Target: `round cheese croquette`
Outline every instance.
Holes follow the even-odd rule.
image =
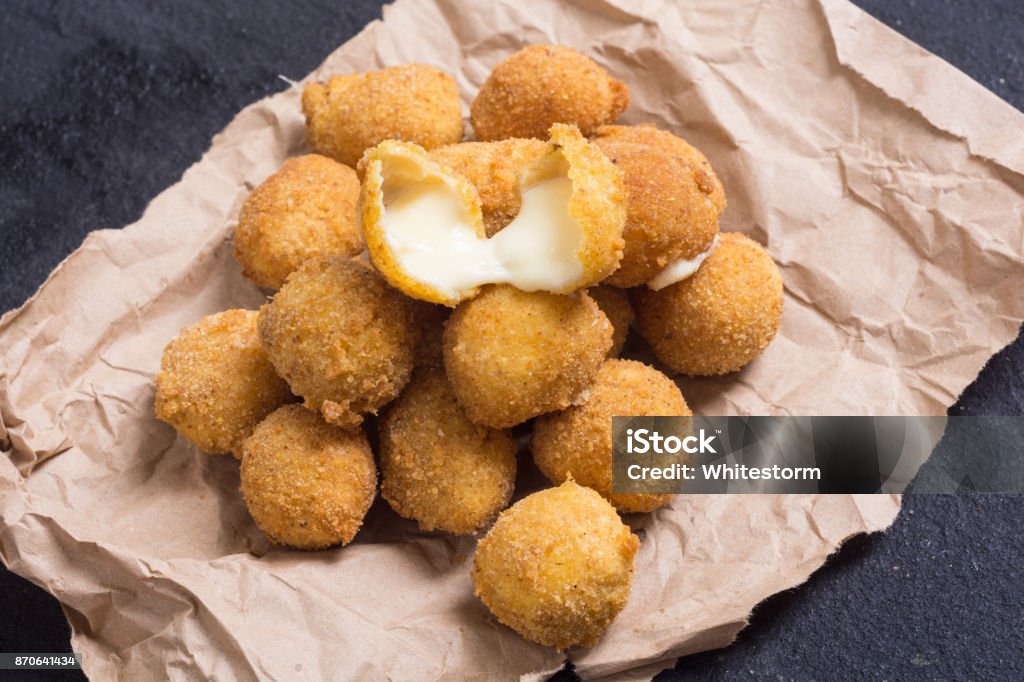
[[[569,295],[558,295],[545,292],[525,292],[506,285],[486,287],[479,296],[461,304],[449,317],[444,334],[444,364],[455,395],[471,421],[496,428],[508,428],[544,413],[565,408],[574,401],[593,379],[612,344],[613,326],[591,298],[583,292]]]
[[[625,244],[621,266],[606,279],[605,283],[620,287],[633,287],[647,283],[667,266],[679,260],[690,260],[705,252],[712,244],[718,232],[718,210],[697,180],[693,167],[679,157],[658,152],[638,144],[619,142],[608,142],[598,138],[597,144],[613,163],[623,171],[626,193],[626,221],[623,233]]]
[[[594,61],[569,47],[554,45],[533,45],[524,48],[498,64],[481,87],[471,106],[471,119],[476,138],[482,142],[517,137],[546,139],[549,128],[556,123],[572,124],[578,127],[584,136],[589,136],[600,126],[614,121],[629,105],[629,89],[625,83],[612,77]]]
[[[772,340],[779,328],[783,307],[783,284],[778,268],[761,245],[738,233],[723,233],[717,246],[692,277],[657,291],[639,290],[637,298],[637,329],[651,347],[656,357],[675,372],[697,376],[719,375],[737,371],[760,355]]]
[[[292,398],[285,381],[277,375],[259,340],[256,311],[234,309],[211,315],[184,329],[165,347],[156,379],[155,410],[157,417],[169,424],[202,451],[217,454],[233,452],[237,455],[240,444],[266,415]]]
[[[306,86],[302,98],[302,106],[306,117],[308,142],[316,151],[354,168],[365,150],[389,139],[415,143],[426,149],[459,142],[463,132],[460,101],[457,87],[453,78],[433,67],[421,64],[408,64],[368,73],[334,76],[326,84],[312,83]]]
[[[363,241],[356,219],[356,207],[360,186],[354,170],[324,156],[309,154],[287,160],[280,169],[252,191],[240,210],[238,226],[234,235],[235,256],[242,268],[244,275],[259,286],[271,289],[279,289],[289,274],[311,257],[331,255],[355,256],[363,250]]]
[[[692,413],[675,383],[661,372],[640,362],[630,360],[610,359],[604,363],[587,392],[585,401],[559,412],[541,416],[535,422],[530,447],[537,467],[555,484],[571,479],[598,492],[621,512],[648,512],[665,505],[672,499],[670,494],[617,494],[612,492],[612,416],[688,416]]]
[[[724,188],[705,155],[685,140],[667,131],[659,130],[652,124],[641,124],[636,126],[613,125],[602,126],[596,130],[594,141],[600,144],[612,142],[638,144],[646,147],[652,151],[677,157],[691,166],[694,171],[694,178],[700,188],[711,200],[721,215],[727,204]]]
[[[318,549],[349,543],[357,533],[374,499],[376,487],[376,470],[372,453],[362,429],[347,430],[325,423],[319,414],[299,405],[287,405],[270,414],[242,444],[241,491],[250,514],[264,534],[275,543],[302,549]]]
[[[612,345],[608,352],[607,357],[618,357],[621,353],[625,344],[631,326],[635,319],[635,312],[625,291],[614,287],[601,285],[587,290],[587,294],[594,300],[613,326],[613,338]]]
[[[541,158],[548,148],[543,140],[529,138],[515,138],[491,142],[466,142],[437,148],[430,151],[430,156],[447,170],[463,176],[476,188],[480,198],[486,236],[491,237],[512,221],[519,213],[521,205],[520,176],[523,170]]]
[[[271,362],[295,394],[303,398],[307,407],[320,411],[329,423],[347,427],[358,426],[366,413],[372,413],[396,397],[408,380],[413,366],[414,345],[417,340],[408,299],[386,285],[378,274],[362,263],[339,256],[310,259],[293,273],[273,299],[260,309],[259,326],[260,336]]]
[[[498,619],[528,640],[561,650],[573,646],[594,646],[611,622],[627,603],[632,583],[634,558],[640,541],[621,520],[611,505],[595,492],[570,481],[561,485],[529,495],[502,513],[492,528],[478,544],[472,571],[475,593]]]
[[[416,521],[422,530],[462,534],[476,533],[490,523],[499,512],[507,506],[513,491],[517,466],[515,441],[507,432],[471,423],[457,402],[442,369],[419,370],[398,399],[390,405],[378,423],[382,477],[381,494],[399,515]]]

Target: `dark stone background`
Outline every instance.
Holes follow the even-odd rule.
[[[245,105],[285,87],[276,75],[301,76],[380,13],[379,2],[180,0],[174,3],[4,0],[0,20],[0,312],[20,305],[91,229],[122,226],[137,219],[148,202],[199,158],[214,135]],[[803,587],[773,597],[757,608],[751,623],[733,647],[684,658],[660,680],[777,679],[1024,679],[1024,516],[1024,498],[1003,496],[950,497],[908,497],[903,512],[889,533],[851,540]],[[1024,107],[1024,4],[1016,0],[990,0],[974,3],[951,0],[858,0],[858,4],[892,27],[953,63],[1018,108]],[[56,601],[26,581],[0,568],[0,652],[67,652],[69,631]],[[952,409],[951,414],[1024,414],[1024,336],[994,358]],[[38,679],[81,679],[78,674],[43,672]]]

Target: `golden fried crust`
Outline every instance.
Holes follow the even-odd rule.
[[[780,324],[783,308],[783,283],[777,267],[763,247],[739,233],[722,233],[719,244],[694,275],[687,279],[660,290],[639,292],[637,304],[638,328],[659,360],[676,372],[699,376],[724,374],[738,370],[761,354],[775,336]]]
[[[513,220],[519,212],[521,205],[519,178],[523,169],[539,160],[547,150],[546,142],[536,139],[513,138],[494,142],[466,142],[437,148],[430,151],[430,156],[447,170],[462,176],[475,186],[480,198],[487,237],[492,236]]]
[[[589,136],[601,125],[612,122],[629,106],[629,90],[626,84],[612,77],[591,59],[568,47],[553,45],[531,45],[512,55],[497,65],[479,91],[471,106],[471,119],[477,140],[490,141],[514,137],[545,139],[552,124],[561,123],[576,125],[584,135]]]
[[[665,505],[671,500],[671,495],[639,494],[616,494],[612,492],[612,416],[688,416],[692,414],[675,382],[658,371],[638,361],[611,359],[605,362],[587,392],[585,402],[562,411],[542,416],[535,423],[530,447],[537,467],[556,485],[571,479],[598,492],[621,512],[648,512]]]
[[[411,306],[413,325],[417,340],[414,349],[415,367],[443,368],[443,338],[444,326],[452,310],[444,306],[413,299],[408,299]]]
[[[291,398],[288,386],[276,373],[259,341],[256,311],[234,309],[211,315],[184,329],[165,347],[156,381],[155,413],[157,417],[171,425],[199,449],[211,453],[237,453],[241,443],[264,417]]]
[[[235,255],[245,276],[261,287],[279,289],[290,274],[309,258],[330,255],[356,256],[363,248],[363,241],[356,220],[356,205],[360,187],[354,170],[321,155],[310,154],[286,160],[281,169],[255,188],[241,208],[238,226],[234,234]]]
[[[619,357],[624,346],[631,326],[635,319],[635,312],[626,292],[614,287],[601,285],[587,290],[588,295],[594,300],[613,326],[613,337],[612,346],[608,352],[607,357]]]
[[[273,365],[310,409],[319,409],[329,423],[347,427],[359,425],[365,413],[373,412],[396,397],[407,382],[413,366],[413,346],[416,340],[408,300],[387,286],[375,272],[358,262],[340,256],[310,259],[292,274],[274,298],[260,309],[259,327],[260,337]]]
[[[316,151],[354,168],[365,150],[387,139],[392,139],[415,143],[427,149],[457,142],[461,139],[463,130],[460,101],[457,87],[452,77],[428,65],[408,64],[368,73],[335,76],[325,85],[314,83],[307,85],[303,93],[302,102],[307,124],[307,140]]]
[[[432,531],[437,530],[455,534],[473,534],[484,528],[508,503],[512,495],[516,472],[516,442],[506,432],[474,424],[469,421],[456,400],[442,369],[419,370],[400,397],[389,408],[379,423],[382,476],[382,495],[399,515],[417,521],[421,530]]]
[[[264,420],[242,446],[241,489],[248,509],[259,528],[275,543],[303,549],[317,549],[349,543],[359,530],[375,496],[376,472],[372,453],[364,433],[358,429],[347,431],[324,422],[320,415],[299,405],[289,405],[275,411]]]
[[[724,187],[704,154],[681,138],[666,131],[659,130],[651,123],[632,126],[612,125],[603,126],[597,129],[594,142],[616,142],[640,144],[656,151],[678,157],[693,167],[695,181],[704,193],[710,198],[720,214],[726,207],[727,203]]]
[[[658,152],[639,144],[613,141],[598,138],[597,144],[613,163],[623,171],[627,198],[626,224],[623,233],[625,248],[620,267],[605,280],[608,284],[621,287],[631,287],[645,284],[666,266],[680,259],[691,259],[708,250],[718,232],[718,210],[697,181],[693,167],[679,157]]]
[[[640,541],[620,519],[611,505],[595,492],[569,481],[560,486],[532,494],[505,511],[477,546],[472,573],[476,594],[498,619],[530,641],[562,649],[577,645],[594,646],[611,622],[627,603],[632,583],[634,558]]]
[[[507,285],[488,286],[478,297],[460,305],[449,318],[444,334],[444,364],[456,397],[472,422],[498,428],[508,428],[540,414],[565,408],[575,400],[595,376],[612,342],[612,325],[591,298],[583,292],[570,295],[558,295],[545,292],[524,292]]]

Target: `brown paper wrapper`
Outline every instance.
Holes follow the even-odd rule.
[[[163,347],[179,329],[216,310],[259,306],[264,296],[240,276],[229,242],[238,208],[249,190],[305,146],[297,87],[245,108],[179,182],[154,200],[140,221],[121,230],[93,232],[29,302],[0,321],[0,522],[0,559],[62,601],[86,673],[99,680],[214,677],[222,679],[543,677],[561,666],[565,656],[528,642],[493,620],[472,593],[469,571],[474,541],[421,533],[377,502],[355,543],[343,549],[307,554],[271,548],[244,511],[234,459],[201,455],[153,417],[153,381]],[[766,245],[782,269],[787,297],[782,330],[763,358],[736,376],[681,382],[691,406],[706,414],[942,414],[993,353],[1013,339],[1024,314],[1020,289],[1024,248],[1024,141],[1021,114],[956,70],[844,3],[822,0],[799,3],[517,2],[460,3],[453,0],[399,1],[306,79],[418,61],[452,72],[467,104],[495,62],[527,43],[552,42],[576,46],[630,84],[634,98],[625,122],[657,122],[705,150],[730,193],[722,229],[743,231]],[[728,644],[743,626],[753,606],[771,594],[802,583],[848,536],[887,528],[898,512],[898,499],[887,496],[679,496],[671,507],[632,522],[643,537],[631,601],[596,648],[568,652],[584,678],[649,674],[675,657]]]

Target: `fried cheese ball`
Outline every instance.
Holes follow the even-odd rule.
[[[347,427],[358,426],[365,414],[373,412],[396,397],[408,380],[413,366],[414,344],[417,340],[407,299],[386,285],[380,277],[366,265],[340,256],[311,258],[292,274],[274,298],[260,309],[259,326],[260,336],[271,362],[295,394],[303,398],[307,407],[320,411],[329,423]]]
[[[276,373],[259,340],[256,311],[234,309],[208,316],[181,331],[163,351],[160,371],[156,377],[155,413],[158,418],[172,426],[200,450],[217,454],[233,452],[238,455],[240,444],[266,415],[292,398],[287,383]]]
[[[720,213],[725,209],[727,202],[724,188],[705,155],[683,139],[667,131],[658,130],[653,124],[641,124],[636,126],[613,125],[602,126],[597,129],[594,141],[617,142],[643,145],[654,151],[678,157],[692,166],[695,170],[695,178],[698,184],[709,197]]]
[[[363,241],[356,219],[356,205],[360,188],[355,170],[316,153],[286,160],[279,170],[254,189],[241,208],[238,225],[234,237],[235,255],[245,276],[261,287],[279,289],[289,274],[311,257],[330,255],[356,256],[363,248]]]
[[[270,414],[242,444],[241,489],[247,508],[259,528],[272,542],[301,549],[318,549],[349,543],[357,533],[374,499],[376,487],[376,470],[372,453],[362,429],[347,430],[325,423],[319,414],[296,404],[283,407]]]
[[[448,170],[464,177],[475,187],[480,197],[486,234],[489,238],[507,225],[518,215],[521,205],[521,198],[519,182],[521,171],[541,158],[547,150],[547,144],[542,140],[530,138],[513,138],[491,142],[466,142],[437,148],[430,151],[430,156]]]
[[[609,284],[620,287],[633,287],[647,283],[663,269],[675,261],[693,259],[709,249],[718,233],[719,210],[709,196],[710,184],[701,182],[703,172],[678,156],[663,153],[640,144],[597,138],[596,143],[614,164],[623,171],[627,198],[627,216],[623,235],[625,246],[621,266],[604,281]]]
[[[516,473],[516,442],[507,432],[471,423],[456,400],[443,369],[419,370],[397,400],[391,404],[378,424],[382,475],[382,495],[400,516],[417,521],[420,528],[426,531],[442,531],[453,534],[472,534],[482,529],[507,505],[512,495]]]
[[[613,326],[591,298],[583,292],[569,295],[522,291],[507,285],[486,287],[479,296],[461,304],[450,316],[444,335],[444,364],[455,395],[472,422],[496,428],[508,428],[540,414],[565,408],[575,400],[595,376],[612,343]]]
[[[301,100],[306,119],[308,141],[316,151],[354,168],[365,150],[389,139],[415,143],[427,149],[457,142],[462,138],[463,128],[458,90],[453,78],[433,67],[421,64],[407,64],[369,73],[334,76],[325,84],[313,83],[306,86]]]
[[[692,277],[657,291],[640,291],[637,300],[638,329],[659,360],[676,372],[697,376],[717,375],[737,371],[760,355],[772,340],[779,328],[783,309],[783,284],[777,266],[760,244],[738,233],[722,233],[719,244]]]
[[[561,650],[575,645],[594,646],[627,602],[632,584],[634,558],[640,541],[621,520],[611,505],[595,492],[570,481],[558,486],[529,495],[502,513],[495,524],[477,546],[472,573],[476,594],[498,619],[528,640]]]
[[[499,63],[482,86],[471,105],[471,119],[476,138],[483,141],[530,137],[546,139],[550,127],[555,123],[575,124],[586,137],[600,126],[614,121],[629,105],[629,89],[625,83],[612,77],[594,61],[571,48],[557,45],[533,45],[524,48]]]
[[[692,413],[675,383],[661,372],[640,362],[630,360],[610,359],[605,361],[588,391],[585,402],[556,413],[540,416],[535,423],[530,447],[537,467],[556,485],[571,479],[598,492],[621,512],[650,512],[668,503],[672,496],[667,494],[617,494],[612,492],[612,416],[688,416]]]
[[[613,326],[613,339],[612,346],[608,352],[607,357],[618,357],[621,353],[626,341],[631,326],[635,320],[635,312],[627,295],[623,290],[609,286],[602,285],[587,290],[588,295],[594,300]]]

